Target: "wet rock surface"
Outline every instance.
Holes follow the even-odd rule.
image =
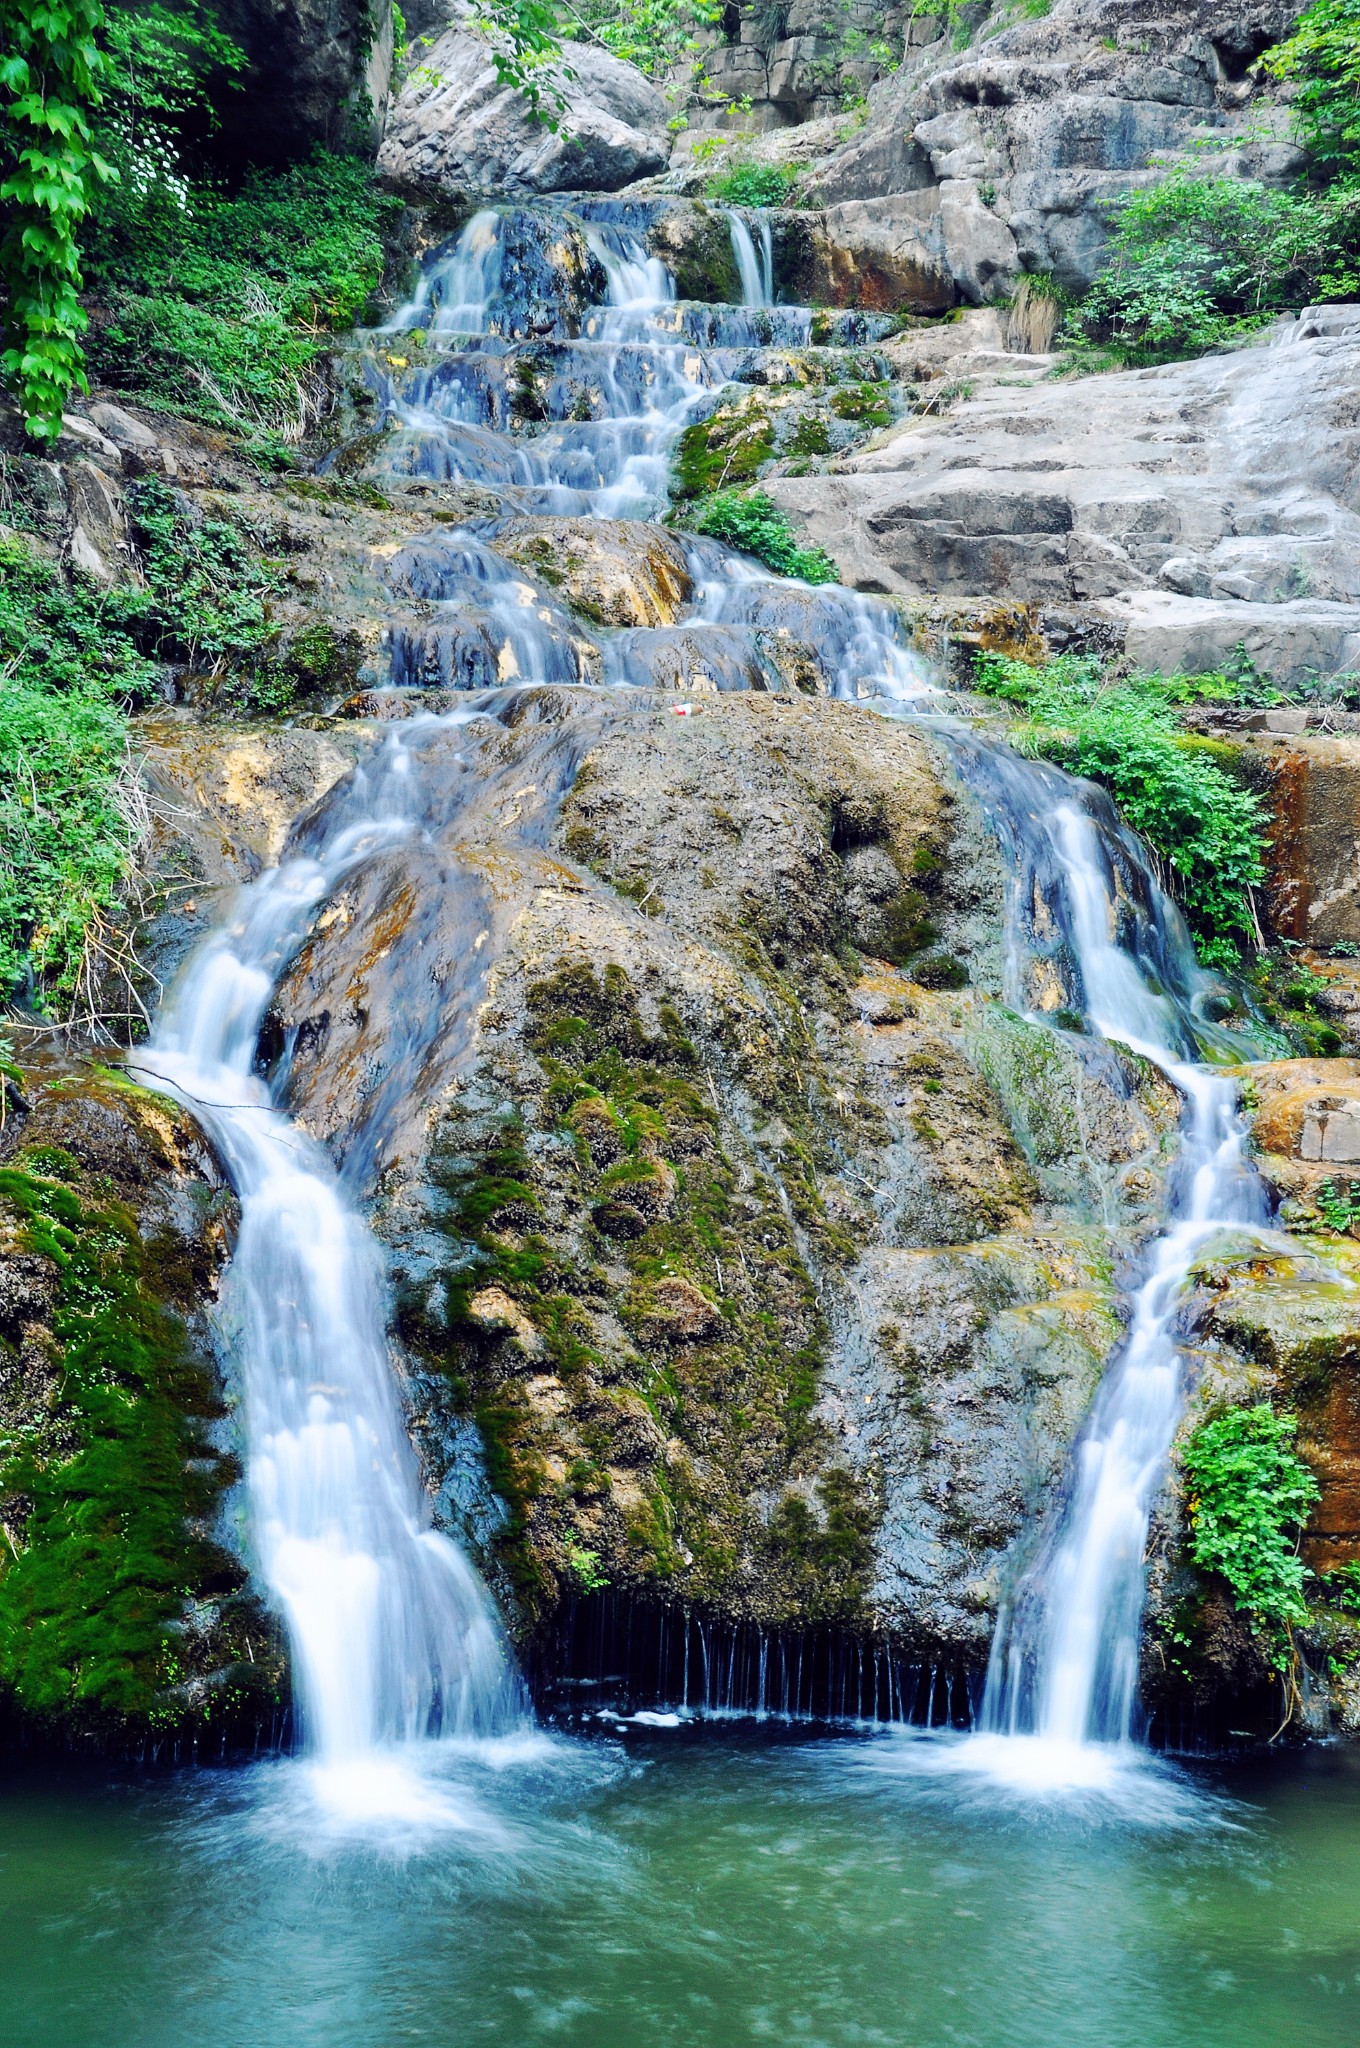
[[[976,816],[928,738],[825,699],[717,695],[680,720],[661,697],[509,692],[492,715],[455,728],[401,724],[424,821],[418,842],[375,853],[325,906],[277,995],[262,1054],[283,1063],[291,1109],[373,1197],[411,1367],[414,1425],[442,1516],[475,1542],[520,1630],[595,1583],[725,1618],[885,1632],[916,1654],[977,1665],[989,1636],[1001,1559],[1053,1489],[1116,1318],[1109,1234],[1073,1232],[1073,1217],[1113,1200],[1132,1226],[1154,1208],[1175,1099],[1138,1076],[1096,1071],[995,1000],[999,871]],[[342,782],[294,835],[300,847],[347,792]]]
[[[229,1245],[235,1205],[213,1155],[185,1111],[110,1068],[69,1063],[37,1051],[7,1081],[0,1149],[0,1518],[11,1557],[0,1588],[6,1618],[3,1693],[39,1737],[121,1750],[202,1753],[275,1735],[285,1724],[288,1682],[277,1627],[248,1585],[232,1510],[239,1455],[208,1320]]]

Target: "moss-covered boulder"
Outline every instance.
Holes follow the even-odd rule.
[[[209,1151],[183,1110],[112,1071],[41,1063],[13,1072],[0,1140],[0,1480],[0,1696],[32,1733],[126,1749],[168,1743],[218,1747],[283,1725],[287,1685],[275,1628],[254,1597],[230,1539],[228,1500],[240,1472],[226,1428],[227,1403],[203,1322],[226,1250],[233,1205]]]

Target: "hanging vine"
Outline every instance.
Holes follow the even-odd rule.
[[[89,114],[99,103],[104,61],[96,40],[104,19],[101,0],[0,0],[0,143],[6,173],[0,191],[8,218],[0,249],[0,276],[5,290],[3,348],[0,367],[19,398],[27,433],[41,443],[60,434],[63,407],[72,389],[88,390],[81,339],[88,321],[79,301],[81,278],[78,231],[89,210],[93,188],[115,175],[92,143]]]

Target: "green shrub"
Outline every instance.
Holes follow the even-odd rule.
[[[706,191],[709,198],[721,204],[752,207],[783,207],[793,203],[792,196],[801,167],[789,164],[763,165],[745,160],[730,164],[708,180]]]
[[[1183,1449],[1180,1460],[1187,1484],[1192,1556],[1200,1569],[1220,1574],[1231,1588],[1237,1608],[1249,1616],[1274,1667],[1284,1671],[1291,1660],[1289,1628],[1308,1619],[1304,1590],[1308,1574],[1298,1554],[1298,1537],[1320,1489],[1311,1471],[1294,1450],[1298,1421],[1263,1404],[1248,1408],[1234,1408],[1198,1426]]]
[[[1324,171],[1344,175],[1360,168],[1360,0],[1313,0],[1300,17],[1290,38],[1266,56],[1266,67],[1276,76],[1294,82],[1293,116],[1301,139]]]
[[[94,317],[88,344],[90,367],[101,380],[154,406],[166,407],[274,448],[300,439],[314,421],[315,371],[333,332],[360,318],[383,273],[383,227],[400,202],[379,192],[367,164],[318,151],[306,162],[283,171],[253,171],[235,195],[197,188],[173,204],[160,188],[141,195],[124,188],[101,211],[86,265]]]
[[[1126,819],[1163,861],[1171,888],[1182,905],[1204,962],[1222,968],[1233,967],[1258,939],[1251,892],[1264,878],[1265,812],[1261,799],[1235,782],[1198,742],[1177,731],[1175,707],[1192,689],[1186,678],[1111,681],[1097,660],[1067,656],[1040,668],[995,654],[981,654],[975,664],[975,687],[1019,706],[1026,718],[1010,735],[1021,751],[1047,758],[1108,788]]]
[[[1068,341],[1104,344],[1129,364],[1152,363],[1195,354],[1223,345],[1289,307],[1353,296],[1360,290],[1360,192],[1340,189],[1329,195],[1274,190],[1252,181],[1179,174],[1119,201],[1110,262],[1064,324]]]
[[[266,607],[275,573],[249,545],[243,531],[223,518],[192,516],[187,503],[157,479],[147,479],[128,492],[145,578],[144,586],[102,589],[79,576],[69,584],[16,537],[0,541],[0,998],[27,987],[35,1003],[60,1009],[80,978],[88,930],[114,905],[130,852],[130,831],[119,789],[127,769],[127,711],[156,701],[168,662],[209,672],[239,669],[267,675],[274,632]]]
[[[562,33],[567,39],[596,41],[624,61],[632,63],[648,75],[669,74],[700,46],[699,33],[719,21],[723,11],[721,0],[580,0],[563,21]]]
[[[691,522],[695,530],[740,551],[754,555],[777,573],[815,584],[839,582],[839,574],[833,562],[822,550],[799,548],[787,515],[762,491],[723,490],[711,495],[694,514]]]

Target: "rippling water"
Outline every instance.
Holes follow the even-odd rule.
[[[275,1762],[245,1772],[130,1779],[65,1770],[9,1781],[0,1797],[0,2039],[26,2048],[392,2048],[408,2043],[562,2044],[564,2048],[724,2048],[765,2041],[828,2048],[1349,2048],[1360,2036],[1360,1758],[1324,1751],[1234,1773],[1133,1762],[1119,1785],[1049,1796],[1019,1785],[1008,1795],[967,1766],[957,1745],[905,1733],[812,1743],[636,1729],[607,1745],[540,1736],[448,1752],[446,1800],[434,1818],[368,1835],[361,1814],[318,1834],[301,1764]]]

